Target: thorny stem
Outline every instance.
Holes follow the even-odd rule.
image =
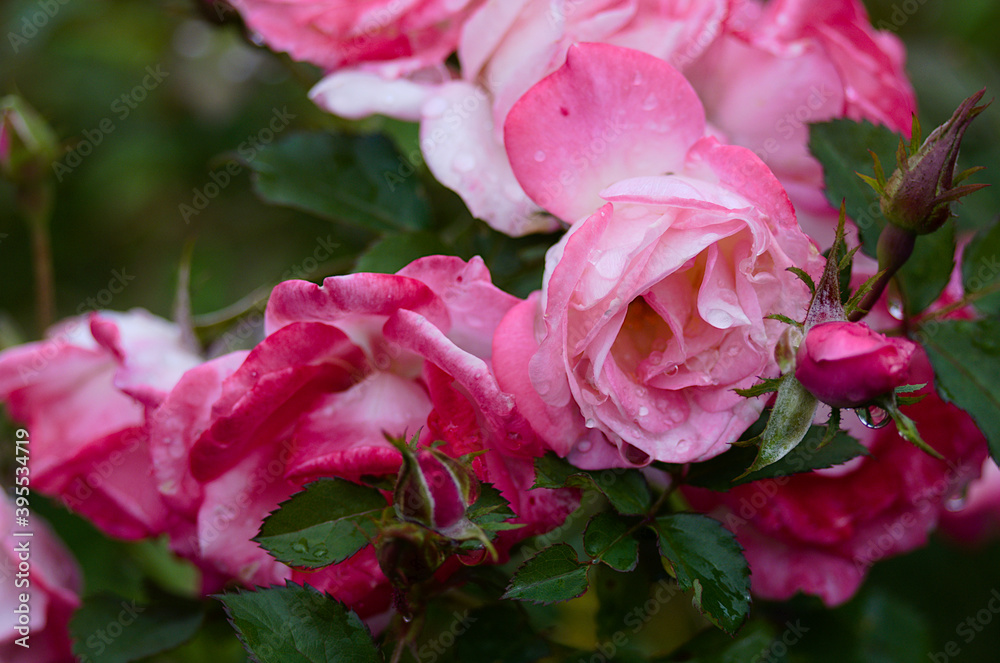
[[[18,198],[22,210],[27,220],[31,236],[36,293],[36,318],[40,336],[55,320],[55,287],[49,228],[53,204],[53,192],[51,184],[45,183],[20,191]]]

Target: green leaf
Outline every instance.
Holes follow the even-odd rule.
[[[85,598],[82,605],[74,614],[69,627],[74,642],[73,651],[82,663],[124,663],[137,660],[175,648],[193,637],[201,625],[204,614],[204,605],[199,601],[192,601],[161,594],[153,604],[144,604],[115,595],[99,594]]]
[[[750,571],[739,545],[732,534],[716,520],[704,515],[682,513],[656,518],[652,526],[658,536],[661,555],[666,558],[681,588],[694,591],[693,603],[712,623],[733,635],[748,617],[750,600]]]
[[[735,389],[736,393],[741,396],[748,398],[754,397],[778,391],[785,376],[777,378],[765,378],[760,382],[755,384],[749,388],[745,389]]]
[[[617,514],[605,511],[595,515],[587,525],[583,538],[585,551],[592,559],[596,559],[619,571],[632,571],[638,563],[638,540],[629,532],[630,523]]]
[[[328,219],[359,226],[374,231],[428,228],[430,221],[430,212],[418,179],[412,174],[403,178],[399,173],[405,162],[388,139],[379,135],[357,136],[316,132],[295,134],[261,148],[247,164],[256,174],[254,187],[258,194],[268,202],[300,209]]]
[[[435,233],[420,231],[416,232],[399,233],[386,236],[378,240],[360,255],[355,266],[355,272],[394,273],[414,260],[429,255],[443,255],[452,253],[449,249]]]
[[[800,444],[809,430],[819,402],[793,375],[784,380],[778,390],[765,430],[761,435],[758,453],[751,466],[745,471],[746,475],[778,462]]]
[[[598,471],[584,470],[577,468],[550,452],[535,460],[536,479],[534,488],[550,488],[573,487],[598,490],[604,494],[619,513],[630,515],[644,514],[652,503],[650,491],[645,479],[637,470],[617,468]]]
[[[258,536],[254,539],[276,559],[292,566],[308,568],[318,568],[341,562],[354,554],[368,543],[375,534],[375,520],[387,506],[386,500],[378,490],[337,478],[318,480],[307,485],[304,490],[294,495],[265,519]]]
[[[962,272],[965,291],[970,296],[1000,285],[1000,223],[994,223],[992,226],[978,233],[966,248],[963,258]],[[976,300],[974,304],[976,308],[985,313],[995,315],[1000,314],[1000,293],[995,293]]]
[[[875,175],[874,163],[869,149],[879,156],[883,164],[895,163],[894,155],[900,137],[887,128],[864,121],[859,123],[844,119],[810,125],[809,150],[823,165],[827,199],[836,209],[845,200],[847,215],[859,226],[865,254],[875,257],[876,244],[882,227],[885,223],[880,211],[877,194],[857,174]]]
[[[726,491],[733,487],[758,480],[780,477],[839,465],[855,457],[868,454],[867,449],[845,431],[839,431],[827,445],[821,445],[828,430],[827,426],[812,426],[800,444],[780,461],[745,476],[739,477],[754,459],[756,449],[749,447],[734,447],[724,453],[709,460],[691,465],[688,473],[683,479],[684,483],[717,491]]]
[[[241,590],[216,597],[223,603],[240,640],[257,663],[358,663],[381,662],[382,658],[367,628],[356,614],[331,597],[311,587],[290,583],[286,585],[252,591]]]
[[[466,510],[466,517],[474,524],[478,526],[491,537],[496,532],[521,528],[523,524],[506,522],[516,517],[508,502],[493,485],[486,483],[480,483],[480,495],[473,504]]]
[[[547,604],[569,600],[581,596],[587,589],[587,572],[589,565],[579,563],[575,552],[571,546],[565,543],[560,543],[544,549],[524,562],[516,571],[503,598]]]
[[[913,253],[896,275],[907,316],[913,316],[923,311],[936,300],[946,286],[953,270],[956,246],[955,241],[955,226],[953,222],[948,222],[940,229],[930,234],[917,237]]]
[[[922,327],[915,337],[923,343],[935,371],[937,391],[943,399],[956,405],[969,413],[988,440],[992,457],[1000,460],[1000,389],[1000,320],[985,319],[976,321],[960,320],[934,321]]]

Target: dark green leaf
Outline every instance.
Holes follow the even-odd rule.
[[[738,479],[755,457],[756,449],[752,447],[734,447],[723,454],[709,460],[691,465],[688,473],[684,478],[685,483],[718,491],[725,491],[739,485],[763,479],[779,477],[830,467],[843,463],[857,456],[868,454],[867,449],[847,433],[840,430],[826,446],[820,446],[828,429],[824,426],[812,426],[800,444],[781,460],[760,470]]]
[[[201,625],[204,612],[202,602],[161,595],[155,603],[147,605],[118,596],[102,594],[87,597],[70,622],[70,632],[74,641],[73,650],[82,663],[125,663],[175,648],[193,637]]]
[[[887,128],[874,125],[867,121],[858,123],[844,119],[810,125],[810,136],[809,149],[823,165],[827,199],[833,207],[839,208],[842,200],[846,201],[847,215],[859,226],[865,253],[874,258],[878,237],[884,224],[878,201],[878,194],[856,174],[874,175],[874,164],[869,149],[876,153],[884,165],[896,163],[894,156],[899,137]]]
[[[954,267],[955,247],[955,223],[949,222],[933,233],[917,237],[913,253],[896,275],[903,300],[905,313],[909,316],[913,316],[924,310],[937,299],[947,284]]]
[[[681,588],[694,591],[693,602],[713,624],[731,634],[735,633],[747,618],[750,604],[750,572],[740,546],[732,534],[717,521],[704,515],[683,513],[656,518],[653,527],[658,536],[661,555],[666,558]]]
[[[589,565],[580,563],[572,547],[563,542],[542,550],[522,564],[514,574],[503,598],[546,604],[570,600],[583,594],[587,588],[587,571]]]
[[[605,511],[597,514],[590,520],[584,533],[584,551],[593,559],[598,559],[618,571],[632,571],[638,562],[638,542],[629,531],[631,523],[617,514]]]
[[[267,589],[229,593],[217,597],[224,605],[238,636],[246,649],[260,663],[373,663],[383,660],[367,628],[356,614],[331,597],[311,587],[289,583],[284,587],[277,586]]]
[[[436,234],[428,232],[419,232],[400,233],[389,235],[380,239],[362,253],[355,266],[355,272],[394,273],[414,260],[425,256],[452,253]]]
[[[265,519],[258,536],[254,539],[275,558],[289,565],[308,568],[318,568],[343,561],[357,552],[373,538],[375,531],[375,520],[387,506],[386,500],[378,490],[340,479],[321,479],[307,485],[303,491],[295,494]]]
[[[535,460],[536,478],[534,487],[549,488],[573,487],[599,490],[608,498],[614,508],[622,514],[633,515],[644,514],[651,504],[651,496],[648,485],[641,473],[636,470],[617,468],[598,471],[584,470],[578,469],[551,452]]]
[[[481,483],[479,497],[467,510],[466,517],[473,523],[481,528],[489,535],[499,531],[522,528],[522,524],[506,522],[516,517],[508,502],[495,487],[487,483]]]
[[[418,181],[389,140],[379,135],[360,136],[320,133],[300,133],[261,148],[247,164],[256,174],[254,185],[259,195],[269,202],[299,209],[330,219],[376,231],[425,228],[429,226],[430,213]]]
[[[995,223],[990,227],[983,230],[970,242],[964,253],[962,269],[965,292],[972,295],[1000,286],[1000,223]],[[976,300],[975,307],[985,313],[996,315],[1000,312],[1000,293],[995,293]]]
[[[987,438],[993,458],[1000,459],[1000,353],[1000,320],[985,319],[976,321],[956,320],[934,321],[921,327],[917,337],[923,344],[934,368],[938,393],[946,400],[967,411]]]

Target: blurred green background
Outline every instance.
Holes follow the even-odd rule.
[[[195,314],[219,310],[285,277],[318,278],[352,269],[357,256],[377,238],[374,233],[259,201],[244,165],[203,211],[185,220],[182,210],[240,148],[285,110],[295,118],[277,136],[315,129],[388,130],[406,152],[414,146],[414,127],[378,119],[350,126],[320,112],[305,97],[319,73],[249,44],[236,24],[212,25],[192,2],[177,0],[7,0],[0,5],[0,95],[18,92],[46,117],[66,146],[75,147],[108,119],[115,126],[59,184],[51,227],[58,318],[75,314],[121,273],[135,277],[105,305],[118,311],[140,306],[167,317],[171,316],[179,264],[187,244],[193,242],[191,290]],[[865,590],[847,606],[830,613],[805,600],[758,608],[778,624],[795,616],[813,628],[787,653],[790,661],[928,661],[952,639],[961,643],[961,661],[996,661],[1000,650],[1000,618],[967,644],[955,634],[958,624],[984,607],[993,588],[1000,589],[1000,547],[969,553],[937,540],[925,550],[877,565]],[[927,129],[945,120],[960,100],[984,86],[989,100],[1000,87],[1000,4],[992,0],[869,0],[873,24],[896,31],[909,48],[909,68]],[[182,569],[172,566],[159,546],[110,543],[58,508],[45,509],[85,567],[89,591],[113,590],[126,595],[150,595],[143,579],[175,593],[191,586]],[[0,182],[0,310],[5,338],[37,338],[29,234],[16,209],[13,187]],[[475,232],[476,241],[462,245],[484,247],[498,283],[522,296],[532,289],[547,239],[507,240],[476,227],[453,197],[420,173],[421,193],[434,201],[434,214],[461,217],[458,232]],[[968,131],[961,163],[989,167],[976,181],[990,181],[1000,169],[1000,110],[991,107]],[[210,630],[189,648],[156,661],[242,661],[240,648],[216,610]],[[985,224],[1000,210],[1000,190],[991,188],[963,202],[960,223],[967,228]],[[131,108],[120,99],[143,81],[149,69],[167,74]],[[572,609],[561,612],[569,638],[585,638],[590,625]],[[337,245],[321,262],[310,261],[318,246]],[[511,259],[515,246],[529,268]],[[44,21],[30,22],[48,7]],[[452,217],[438,223],[454,229]]]

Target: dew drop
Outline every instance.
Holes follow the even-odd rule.
[[[643,406],[639,408],[638,413],[640,417],[644,417],[648,415],[649,414],[649,410],[647,407]]]
[[[648,361],[653,365],[659,365],[663,360],[661,352],[653,351],[649,356]]]
[[[596,421],[592,418],[587,418],[585,422],[585,427],[589,429],[592,429],[596,427]]]
[[[642,73],[637,72],[634,76],[632,83],[634,86],[638,86],[642,84],[643,82],[643,78],[641,74]]]
[[[580,441],[577,445],[577,449],[579,452],[586,453],[592,449],[593,445],[591,441],[585,439]]]
[[[534,158],[536,162],[542,162],[546,159],[546,155],[544,151],[540,150],[539,150],[535,153]]]
[[[679,371],[679,366],[676,364],[672,365],[674,366],[670,366],[667,370],[666,368],[665,374],[669,376],[673,376],[677,374]]]
[[[964,491],[960,493],[949,497],[945,500],[944,505],[945,509],[951,512],[957,512],[963,510],[967,503],[967,495]]]
[[[658,105],[658,100],[655,94],[650,93],[644,100],[641,106],[642,110],[649,111],[654,110]]]
[[[875,406],[869,406],[867,407],[855,408],[855,412],[862,424],[869,428],[876,429],[885,427],[891,420],[890,415],[884,410]]]
[[[294,551],[305,554],[309,552],[309,549],[305,539],[300,539],[299,541],[291,544],[291,547]]]
[[[887,306],[889,312],[892,317],[898,320],[903,320],[903,309],[901,301],[897,299],[890,299]]]

